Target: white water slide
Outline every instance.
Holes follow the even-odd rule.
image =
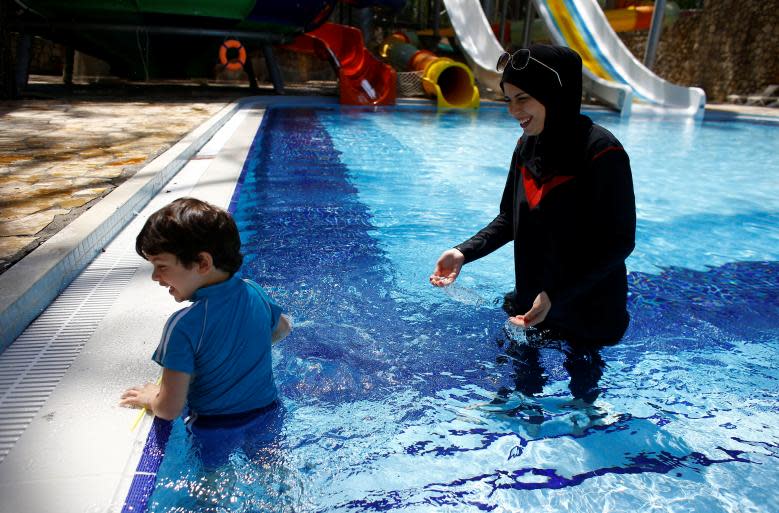
[[[677,86],[658,77],[634,57],[612,29],[596,0],[532,0],[555,44],[571,47],[583,57],[583,86],[585,90],[617,110],[624,116],[631,114],[634,99],[645,110],[662,114],[679,114],[689,116],[702,116],[706,98],[703,89]],[[497,40],[478,0],[443,0],[459,41],[478,79],[489,88],[499,92],[500,75],[494,70],[497,59],[504,50]]]

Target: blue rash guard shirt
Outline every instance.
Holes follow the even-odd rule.
[[[223,282],[198,289],[192,297],[192,305],[175,313],[168,319],[159,345],[151,359],[165,368],[192,375],[187,398],[189,409],[199,415],[219,415],[245,412],[266,406],[275,400],[277,393],[272,371],[271,350],[271,335],[279,321],[282,310],[257,283],[234,276]]]

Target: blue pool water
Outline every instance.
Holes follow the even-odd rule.
[[[778,511],[779,407],[779,159],[779,127],[753,124],[632,119],[629,123],[607,114],[592,115],[620,138],[631,156],[638,208],[637,248],[629,260],[632,324],[620,345],[603,349],[602,393],[592,406],[572,402],[561,348],[541,348],[537,368],[547,380],[542,393],[530,398],[518,393],[517,347],[506,330],[500,299],[513,285],[510,246],[466,267],[457,283],[441,291],[426,282],[441,251],[467,238],[494,217],[519,127],[501,110],[440,114],[424,110],[387,111],[274,109],[267,113],[231,206],[242,234],[246,258],[243,272],[263,285],[294,318],[295,332],[274,349],[274,369],[284,407],[275,418],[273,440],[250,454],[236,452],[226,468],[205,475],[189,449],[181,421],[175,423],[149,507],[150,511],[443,512],[502,511]]]

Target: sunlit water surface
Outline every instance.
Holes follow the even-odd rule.
[[[241,230],[246,258],[243,273],[261,283],[294,318],[295,332],[274,349],[274,369],[284,406],[273,423],[273,441],[248,454],[238,450],[225,468],[205,473],[190,450],[181,420],[176,422],[150,505],[151,511],[392,511],[415,512],[526,511],[648,511],[699,512],[779,510],[779,429],[777,425],[779,374],[779,127],[743,123],[667,121],[592,115],[621,139],[631,157],[638,211],[637,248],[629,260],[632,325],[621,344],[601,351],[606,366],[600,385],[602,392],[592,406],[571,400],[561,348],[542,348],[540,363],[547,381],[542,393],[530,398],[517,391],[513,343],[499,301],[514,284],[510,245],[465,268],[456,285],[440,291],[426,283],[439,252],[466,239],[495,216],[512,150],[521,131],[502,109],[439,114],[424,110],[275,110],[268,112],[231,206]]]

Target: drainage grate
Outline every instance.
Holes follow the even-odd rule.
[[[2,462],[58,384],[87,341],[91,337],[119,294],[132,277],[142,260],[124,245],[118,243],[97,257],[14,342],[0,356],[0,462]]]

